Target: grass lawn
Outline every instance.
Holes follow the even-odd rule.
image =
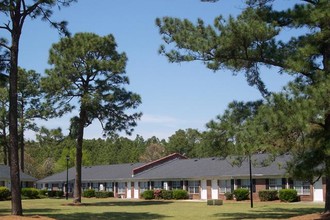
[[[83,205],[79,206],[70,206],[71,200],[55,199],[23,200],[24,216],[46,216],[50,218],[70,220],[71,219],[117,219],[170,219],[229,219],[233,220],[242,219],[287,219],[291,217],[314,213],[319,213],[323,211],[324,203],[302,203],[258,202],[254,202],[254,208],[250,209],[250,202],[226,202],[221,206],[207,206],[206,202],[186,201],[152,201],[134,200],[116,199],[112,198],[108,199],[89,199],[83,198]],[[0,216],[10,215],[10,209],[11,205],[10,201],[0,201]]]

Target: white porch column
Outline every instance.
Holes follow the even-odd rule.
[[[131,182],[129,182],[131,181],[127,182],[127,193],[126,198],[130,199],[131,197]]]
[[[201,199],[205,199],[206,201],[207,197],[207,184],[206,180],[201,180]]]
[[[134,182],[134,197],[135,199],[139,199],[139,182],[135,181],[137,182]]]
[[[211,187],[211,193],[212,199],[218,199],[219,197],[218,198],[219,194],[219,190],[218,181],[216,180],[212,180]]]

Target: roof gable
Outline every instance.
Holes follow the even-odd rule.
[[[178,153],[174,153],[169,155],[154,161],[148,163],[136,168],[132,170],[132,176],[133,176],[137,174],[148,170],[163,164],[173,160],[180,159],[186,159],[188,158]]]

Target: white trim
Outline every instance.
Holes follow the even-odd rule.
[[[207,198],[207,181],[205,180],[201,180],[201,199],[202,199],[206,200]]]

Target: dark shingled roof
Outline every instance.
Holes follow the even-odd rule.
[[[132,176],[132,170],[145,164],[143,163],[132,163],[128,164],[120,164],[110,165],[88,166],[82,166],[82,181],[98,181],[117,180],[117,181],[130,179]],[[64,171],[45,178],[38,181],[38,183],[57,182],[65,182],[67,173],[66,170]],[[75,167],[69,169],[68,176],[70,181],[75,179]]]
[[[9,180],[10,182],[10,167],[6,165],[0,165],[0,180]],[[26,182],[33,182],[37,180],[37,179],[33,177],[22,172],[20,172],[20,180]]]
[[[247,159],[242,162],[241,166],[233,165],[232,164],[233,159],[229,158],[224,159],[213,157],[214,158],[177,159],[145,171],[134,176],[134,179],[140,180],[165,179],[194,179],[218,177],[249,177],[249,164]],[[286,163],[289,159],[289,156],[285,155],[286,156],[277,157],[275,161],[271,162],[268,166],[262,166],[261,163],[267,160],[268,156],[264,154],[259,154],[252,157],[252,174],[254,177],[261,176],[282,176],[286,174],[285,167]]]

